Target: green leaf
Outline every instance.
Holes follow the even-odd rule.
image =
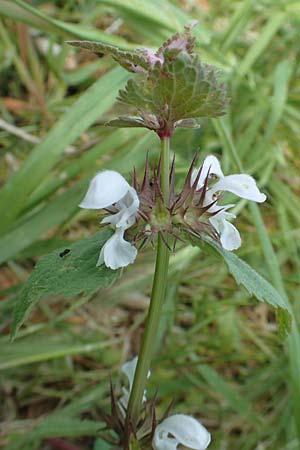
[[[192,22],[186,26],[183,33],[176,33],[163,43],[155,53],[148,48],[138,48],[133,52],[125,52],[117,47],[96,42],[86,41],[68,41],[69,44],[103,54],[109,54],[123,67],[127,70],[137,74],[137,78],[129,80],[124,90],[119,91],[119,100],[125,104],[132,106],[137,109],[143,118],[151,116],[155,119],[156,127],[150,129],[172,130],[177,121],[177,126],[186,127],[196,126],[190,120],[197,117],[217,117],[223,115],[228,102],[228,98],[224,85],[218,82],[218,71],[212,66],[201,62],[199,56],[194,53],[195,39],[190,32],[196,23]],[[120,122],[114,122],[112,126],[133,126]],[[190,119],[185,123],[180,121]]]
[[[150,65],[142,51],[137,50],[136,52],[132,52],[124,51],[115,46],[106,44],[102,42],[84,41],[66,41],[69,45],[88,50],[98,54],[103,55],[103,54],[112,56],[114,60],[127,70],[134,73],[138,72],[145,72],[149,69]]]
[[[278,322],[280,336],[284,336],[288,334],[291,328],[291,322],[290,307],[284,300],[274,287],[251,267],[237,256],[233,253],[224,249],[217,243],[209,239],[204,240],[219,253],[224,259],[228,267],[230,272],[233,276],[238,284],[242,284],[250,294],[254,296],[260,301],[267,303],[276,309],[276,314]]]
[[[87,296],[91,295],[101,288],[108,287],[118,278],[120,271],[114,271],[103,265],[96,267],[100,249],[112,234],[111,230],[107,229],[97,233],[90,237],[70,245],[68,249],[62,248],[54,251],[40,260],[36,266],[19,294],[13,316],[13,321],[11,331],[11,337],[14,338],[17,332],[25,320],[29,313],[39,300],[48,296],[60,294],[66,297],[71,297],[81,293]]]
[[[121,128],[126,128],[137,127],[148,128],[148,127],[144,120],[140,117],[134,117],[120,116],[119,118],[111,120],[105,123],[105,127],[106,126]]]
[[[135,107],[140,111],[149,113],[154,115],[161,121],[173,124],[182,119],[187,119],[201,117],[217,117],[223,115],[228,102],[226,91],[224,85],[218,82],[217,77],[218,73],[212,66],[202,63],[198,56],[185,53],[181,53],[173,60],[162,65],[156,64],[150,72],[147,78],[141,76],[135,80],[131,79],[127,82],[125,89],[121,90],[119,94],[119,100],[123,103]]]
[[[189,118],[191,119],[184,119],[180,120],[175,123],[175,128],[189,128],[196,129],[201,127],[201,124],[195,119]]]

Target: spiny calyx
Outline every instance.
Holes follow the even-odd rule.
[[[134,245],[139,244],[142,248],[149,243],[154,244],[156,235],[160,233],[167,246],[168,244],[168,235],[171,235],[175,246],[177,240],[184,240],[184,237],[195,237],[200,238],[205,234],[219,242],[218,234],[210,223],[209,218],[217,214],[218,210],[210,213],[210,208],[215,204],[217,200],[207,201],[206,194],[208,187],[210,177],[208,172],[205,177],[203,185],[199,188],[199,180],[202,168],[197,171],[197,176],[193,176],[195,169],[195,164],[196,156],[193,160],[185,179],[183,188],[180,193],[175,193],[175,158],[174,156],[169,176],[170,190],[169,202],[165,201],[162,191],[160,182],[161,174],[161,163],[154,169],[151,177],[148,157],[147,156],[143,180],[140,186],[135,171],[133,178],[133,186],[139,197],[139,202],[138,218],[135,225],[127,231],[129,239]]]

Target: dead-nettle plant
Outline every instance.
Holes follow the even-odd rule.
[[[133,171],[133,181],[130,185],[121,174],[112,170],[105,170],[95,175],[90,184],[86,194],[79,206],[88,209],[103,210],[102,231],[82,241],[76,242],[68,250],[60,249],[45,257],[39,262],[21,292],[14,316],[12,331],[14,337],[32,307],[40,298],[57,293],[72,296],[79,293],[92,294],[100,288],[111,285],[118,277],[122,268],[134,263],[138,253],[150,242],[156,253],[155,270],[149,309],[139,355],[124,365],[122,369],[130,384],[119,393],[111,387],[111,415],[103,413],[103,419],[107,424],[106,439],[114,445],[125,448],[153,448],[157,450],[174,450],[180,445],[193,449],[205,450],[210,442],[210,434],[195,418],[182,414],[170,414],[170,408],[158,419],[155,412],[156,399],[147,400],[146,385],[150,372],[154,343],[156,338],[165,297],[170,252],[174,251],[178,241],[183,245],[207,246],[223,257],[235,279],[260,301],[265,301],[276,309],[280,332],[284,334],[289,330],[290,322],[288,308],[284,301],[271,285],[243,261],[231,252],[241,246],[240,234],[232,223],[235,215],[229,211],[235,205],[223,203],[223,193],[229,192],[240,198],[260,203],[266,200],[266,195],[260,192],[254,179],[246,174],[224,174],[216,157],[210,154],[197,167],[196,158],[192,160],[180,192],[175,191],[175,156],[170,158],[170,140],[176,127],[197,128],[199,117],[217,117],[224,114],[228,100],[225,88],[218,80],[218,73],[213,66],[203,63],[195,51],[195,41],[191,34],[192,24],[166,41],[156,52],[142,47],[130,53],[98,42],[74,41],[68,43],[97,53],[111,55],[116,62],[135,75],[119,93],[119,101],[136,109],[137,115],[120,117],[106,124],[115,127],[143,127],[156,132],[161,142],[161,153],[156,166],[151,169],[147,153],[144,174],[141,181]]]

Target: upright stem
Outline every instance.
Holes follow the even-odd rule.
[[[148,372],[150,368],[154,345],[158,330],[163,305],[165,297],[168,271],[169,257],[169,251],[167,247],[164,243],[161,234],[158,239],[155,270],[151,295],[150,305],[138,359],[138,362],[136,370],[132,389],[127,410],[127,421],[130,419],[135,426],[139,418],[142,404],[144,391],[146,386]],[[165,201],[168,205],[170,192],[169,175],[169,151],[170,138],[163,138],[161,141],[161,186]]]

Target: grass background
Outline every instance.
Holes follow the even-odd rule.
[[[44,1],[0,0],[0,95],[1,99],[0,142],[0,263],[0,333],[0,448],[28,450],[54,448],[49,438],[62,437],[84,449],[97,450],[107,448],[97,437],[99,426],[99,405],[108,407],[108,374],[117,381],[121,364],[137,352],[148,302],[153,270],[153,254],[150,250],[139,255],[136,264],[125,271],[121,280],[112,288],[87,299],[50,298],[40,303],[13,344],[9,342],[9,328],[17,293],[41,255],[96,231],[98,220],[94,213],[79,210],[77,206],[92,175],[101,168],[113,168],[128,176],[134,163],[141,172],[147,148],[154,160],[158,155],[159,143],[155,135],[143,130],[110,130],[102,127],[103,123],[124,110],[114,100],[129,75],[110,60],[68,47],[63,42],[70,38],[100,40],[130,49],[139,46],[158,47],[163,40],[195,18],[201,22],[194,32],[198,49],[204,60],[220,68],[227,83],[232,101],[225,119],[211,121],[203,120],[201,130],[177,130],[171,147],[177,153],[177,175],[180,183],[195,151],[200,149],[202,157],[212,152],[221,158],[225,174],[243,170],[253,175],[269,199],[260,208],[240,200],[235,209],[239,214],[236,222],[244,241],[238,254],[269,280],[293,306],[294,318],[292,333],[283,343],[279,338],[275,318],[267,307],[250,299],[243,288],[237,288],[222,262],[193,248],[181,249],[172,257],[168,293],[149,388],[150,395],[159,387],[160,411],[174,398],[176,411],[192,414],[202,420],[212,433],[211,450],[298,450],[300,446],[300,375],[299,300],[300,174],[299,143],[300,99],[298,34],[300,18],[299,2],[286,0],[182,0],[90,0]]]

